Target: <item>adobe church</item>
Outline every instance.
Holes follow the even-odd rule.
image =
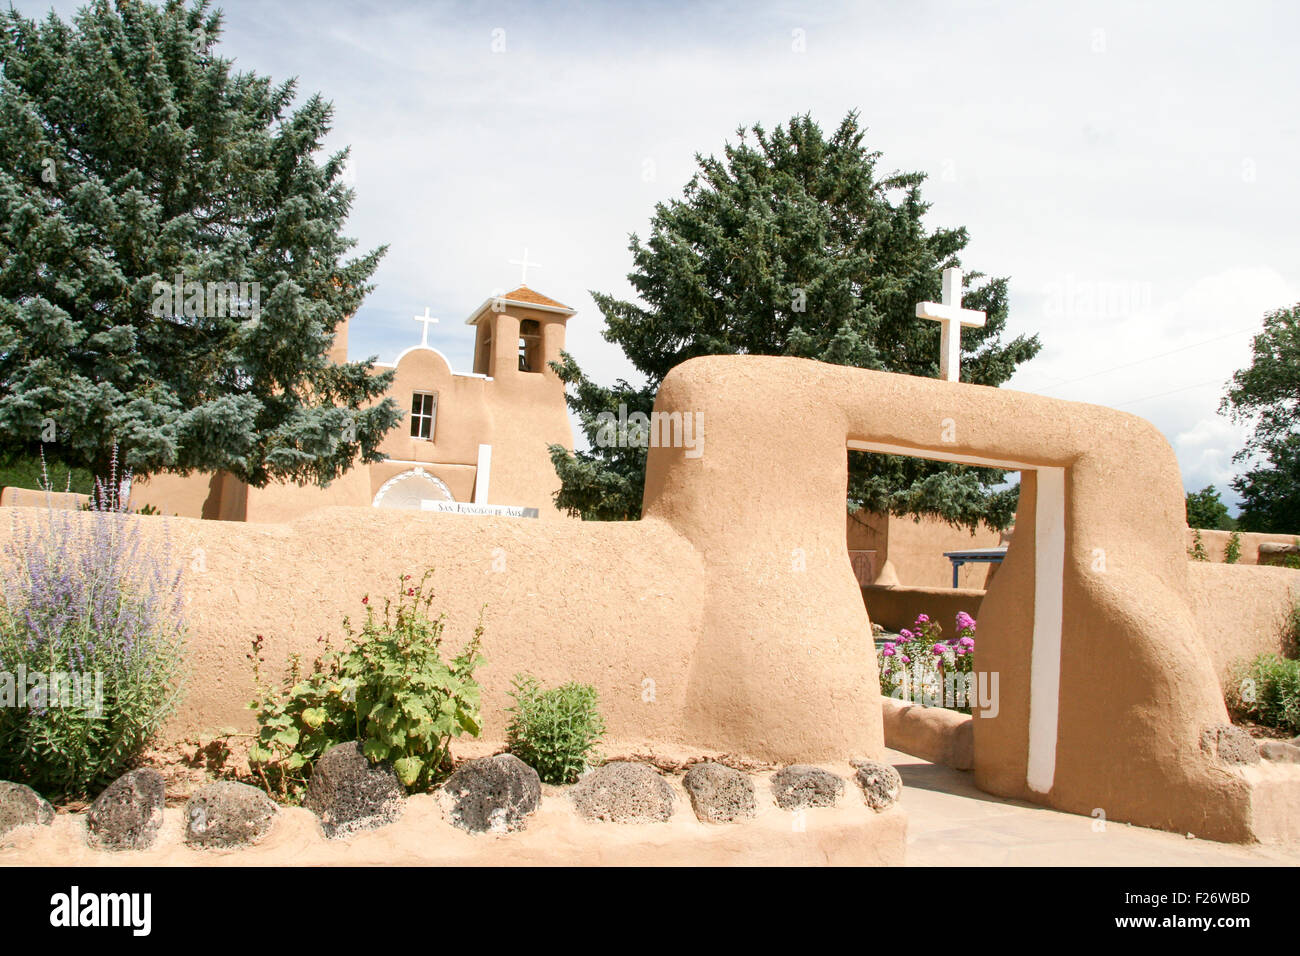
[[[157,475],[134,484],[132,505],[151,505],[166,514],[236,521],[283,522],[322,506],[351,506],[488,513],[555,519],[565,517],[552,503],[560,484],[546,448],[553,443],[573,450],[573,434],[566,407],[564,385],[549,367],[564,347],[567,321],[576,311],[523,285],[510,292],[487,298],[465,320],[475,334],[473,371],[457,373],[443,354],[428,344],[429,315],[415,317],[425,325],[419,343],[403,351],[392,364],[376,363],[378,369],[396,369],[388,394],[407,414],[379,445],[388,460],[358,465],[325,488],[281,482],[255,489],[226,473],[187,476]],[[346,319],[339,329],[329,357],[338,363],[347,360],[348,326]]]

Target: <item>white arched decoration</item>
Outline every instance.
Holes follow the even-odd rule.
[[[417,467],[399,474],[384,483],[373,499],[372,506],[377,507],[417,510],[421,509],[424,500],[456,501],[447,486],[442,480]]]

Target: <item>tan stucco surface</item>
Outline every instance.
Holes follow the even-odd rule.
[[[955,619],[958,612],[965,612],[978,620],[985,591],[968,588],[905,587],[901,586],[888,587],[872,585],[861,589],[871,620],[894,632],[911,627],[920,613],[924,613],[943,627],[942,636],[946,639],[956,635]]]
[[[265,635],[267,663],[274,668],[296,652],[309,661],[319,653],[318,636],[340,636],[343,617],[362,618],[364,594],[374,603],[394,593],[399,576],[434,567],[435,608],[448,614],[447,639],[457,646],[469,637],[484,607],[486,664],[478,674],[484,689],[485,732],[499,737],[505,726],[506,691],[515,672],[529,671],[547,683],[573,679],[596,684],[611,734],[619,738],[679,740],[688,673],[705,603],[699,558],[679,535],[661,522],[592,524],[351,508],[325,508],[281,526],[152,517],[134,519],[152,541],[169,538],[175,553],[188,567],[185,580],[192,672],[185,699],[168,732],[174,739],[192,733],[251,727],[252,672],[246,657],[253,636]],[[37,512],[19,508],[0,517],[0,538],[10,533],[10,517],[33,521]]]
[[[47,492],[37,489],[26,489],[9,486],[0,489],[0,507],[29,507],[42,508],[51,507],[72,510],[79,509],[89,502],[89,495],[67,492]]]
[[[883,713],[886,744],[888,748],[922,758],[930,762],[961,770],[969,770],[973,765],[974,755],[972,718],[968,715],[941,707],[930,707],[890,697],[882,697],[881,704]]]
[[[891,562],[901,584],[908,587],[929,588],[950,588],[952,584],[952,565],[945,552],[999,547],[1003,542],[1003,534],[982,525],[973,533],[968,529],[955,526],[934,517],[920,519],[859,512],[847,515],[846,524],[849,549],[877,550],[877,568],[886,560]],[[959,567],[959,586],[963,588],[984,588],[989,578],[991,566],[985,563],[969,563]]]
[[[1023,463],[1021,500],[1012,544],[982,603],[976,669],[1000,673],[999,714],[974,720],[976,780],[985,790],[1086,814],[1101,806],[1110,818],[1229,839],[1249,838],[1250,786],[1199,748],[1202,729],[1228,720],[1215,670],[1196,627],[1185,546],[1184,495],[1176,459],[1166,440],[1148,421],[1117,411],[1010,391],[777,358],[706,358],[690,361],[669,373],[655,407],[703,412],[710,441],[702,458],[691,461],[672,448],[651,453],[645,511],[678,527],[705,557],[710,594],[757,592],[759,601],[711,603],[694,669],[688,714],[692,727],[731,740],[780,741],[774,751],[814,744],[788,730],[791,717],[805,726],[848,719],[878,733],[878,718],[861,718],[861,701],[841,709],[838,696],[874,677],[874,660],[864,667],[849,636],[860,626],[858,591],[841,553],[847,441],[906,448],[918,453]],[[1034,792],[1027,783],[1035,591],[1037,471],[1039,467],[1064,469],[1064,560],[1054,770],[1048,792]],[[807,555],[807,573],[791,573],[791,551]],[[799,654],[788,648],[793,636],[816,632]],[[816,737],[821,746],[838,746],[837,729]],[[822,694],[799,692],[816,672]],[[728,493],[743,475],[745,496]],[[799,494],[791,494],[792,474],[799,475]],[[779,712],[767,702],[785,699]]]
[[[1270,534],[1250,532],[1238,532],[1240,555],[1237,564],[1253,565],[1258,563],[1259,545],[1263,543],[1286,544],[1295,544],[1300,537],[1300,532],[1293,534]],[[1195,536],[1198,532],[1210,562],[1223,562],[1233,533],[1229,531],[1187,529],[1187,548],[1193,548],[1195,540]]]
[[[1259,655],[1284,653],[1283,632],[1290,608],[1300,601],[1300,571],[1276,567],[1258,566],[1239,567],[1203,562],[1190,562],[1188,568],[1192,605],[1198,631],[1217,674],[1225,680],[1236,663]]]
[[[790,763],[881,755],[884,745],[876,665],[866,609],[845,552],[846,442],[881,443],[925,454],[981,456],[1023,463],[1022,494],[1013,543],[982,604],[975,668],[1000,674],[999,715],[974,720],[975,778],[984,790],[1085,814],[1102,807],[1109,818],[1229,840],[1248,839],[1252,831],[1251,784],[1199,749],[1202,729],[1228,721],[1221,690],[1198,623],[1185,545],[1183,490],[1172,450],[1149,422],[1117,411],[1008,391],[780,358],[710,357],[690,361],[669,373],[655,409],[703,416],[705,440],[699,458],[663,446],[649,452],[643,521],[630,523],[548,522],[335,508],[275,526],[142,518],[152,536],[168,525],[183,554],[202,548],[207,571],[191,576],[194,681],[173,732],[247,723],[250,682],[243,657],[253,634],[266,635],[268,660],[314,650],[316,637],[360,610],[360,594],[383,595],[396,577],[432,565],[452,636],[468,634],[480,606],[486,604],[485,730],[500,732],[505,689],[515,671],[530,670],[546,681],[577,679],[597,685],[613,736],[668,740]],[[1027,787],[1037,536],[1035,467],[1065,470],[1065,564],[1053,783],[1045,794]],[[1197,583],[1212,601],[1227,582],[1203,576]],[[1272,584],[1253,593],[1262,604],[1280,598]],[[1227,568],[1235,583],[1248,569]]]

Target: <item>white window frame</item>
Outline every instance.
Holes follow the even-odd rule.
[[[413,391],[412,396],[411,425],[411,437],[416,440],[433,441],[436,431],[438,404],[438,392]],[[416,411],[414,406],[416,397],[432,399],[428,402],[421,402],[421,411]],[[422,425],[427,422],[427,434],[419,434],[423,430]],[[427,405],[429,411],[423,411]]]

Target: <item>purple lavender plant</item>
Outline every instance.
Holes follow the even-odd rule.
[[[141,533],[142,518],[131,513],[115,459],[108,479],[98,481],[87,512],[47,508],[14,510],[11,534],[0,554],[0,778],[24,782],[46,795],[89,795],[128,768],[173,709],[180,693],[185,629],[180,567],[165,528],[160,542],[146,542]]]

